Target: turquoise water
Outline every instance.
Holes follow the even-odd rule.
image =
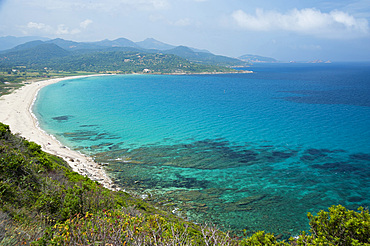
[[[40,92],[34,108],[42,128],[56,136],[64,144],[95,157],[97,161],[108,163],[107,172],[126,189],[155,195],[151,198],[164,204],[170,204],[182,209],[182,215],[199,222],[211,222],[236,232],[246,229],[247,233],[263,230],[288,237],[308,228],[307,212],[317,212],[334,204],[342,204],[352,209],[370,205],[370,74],[370,64],[271,64],[251,67],[253,74],[197,75],[176,76],[140,75],[125,75],[94,77],[64,81],[47,87]]]

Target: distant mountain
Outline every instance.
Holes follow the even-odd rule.
[[[247,62],[254,63],[272,63],[279,62],[275,59],[270,57],[266,57],[255,55],[248,54],[246,55],[240,56],[239,59]]]
[[[0,51],[3,50],[7,50],[15,47],[18,45],[28,42],[37,40],[46,41],[50,39],[48,38],[32,36],[20,37],[10,36],[6,36],[4,37],[0,37]]]
[[[219,72],[230,72],[235,70],[229,68],[216,66],[193,63],[176,55],[159,53],[149,53],[134,51],[121,51],[125,49],[136,49],[129,47],[112,47],[102,50],[84,50],[68,51],[52,43],[42,43],[35,46],[31,46],[36,42],[32,42],[17,48],[8,51],[8,52],[0,54],[0,69],[7,71],[16,67],[25,71],[39,71],[47,73],[51,71],[55,72],[64,71],[72,72],[74,71],[127,73],[188,73]]]
[[[175,46],[164,43],[159,41],[152,38],[148,38],[143,41],[137,42],[135,43],[140,47],[146,49],[164,50],[167,50],[175,48]]]
[[[82,42],[78,42],[66,40],[59,38],[51,40],[45,42],[55,44],[62,48],[66,50],[71,50],[88,49],[93,50],[97,49],[101,49],[105,48],[101,46],[93,43]]]
[[[184,46],[178,46],[173,49],[164,51],[164,53],[176,55],[189,60],[196,63],[223,66],[245,66],[249,65],[248,63],[234,58],[211,54],[213,53],[200,52],[196,52],[191,49],[191,48]]]
[[[179,46],[176,46],[172,45],[161,42],[152,38],[148,38],[143,41],[137,42],[136,43],[138,46],[144,49],[151,49],[163,51],[173,49]],[[203,50],[199,49],[189,47],[192,51],[197,52],[211,53],[208,50],[202,49]]]
[[[132,47],[137,48],[141,47],[134,42],[128,39],[124,38],[119,38],[112,41],[107,39],[100,41],[96,42],[92,42],[92,44],[99,45],[99,46],[114,47]]]
[[[4,51],[0,52],[2,53],[16,51],[26,50],[32,48],[33,48],[39,45],[44,44],[44,42],[40,40],[36,40],[34,41],[30,41],[23,44],[18,45],[15,47],[11,49]]]
[[[77,55],[75,56],[85,55],[98,52],[133,52],[157,54],[166,54],[175,55],[194,63],[205,65],[226,66],[230,67],[237,66],[247,66],[249,63],[238,59],[219,55],[215,55],[205,50],[200,50],[183,46],[175,46],[167,44],[151,38],[149,38],[137,43],[125,38],[121,38],[113,40],[106,39],[101,41],[93,42],[77,42],[59,38],[55,39],[43,41],[39,40],[30,41],[8,50],[0,52],[0,54],[10,54],[12,58],[15,62],[18,58],[17,52],[22,51],[26,53],[23,61],[28,61],[27,59],[31,57],[28,55],[35,51],[36,47],[40,48],[44,47],[46,50],[50,50],[50,57],[54,55],[58,57],[59,55],[63,56],[70,52],[69,55]],[[41,52],[45,59],[49,59],[47,55]],[[49,47],[45,45],[49,43]],[[51,46],[52,43],[55,46]],[[60,48],[58,51],[57,47]]]
[[[31,44],[36,44],[39,42],[33,41],[22,45],[18,46],[1,55],[0,56],[0,61],[10,65],[26,65],[42,61],[43,62],[51,60],[51,59],[65,57],[70,55],[70,52],[67,51],[55,44],[49,43],[43,43],[36,45],[32,46]]]

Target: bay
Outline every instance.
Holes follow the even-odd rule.
[[[370,63],[334,63],[330,64],[263,64],[252,66],[254,74],[191,75],[121,75],[94,77],[64,81],[49,86],[40,91],[34,110],[42,128],[55,136],[66,145],[92,156],[98,161],[108,163],[108,174],[126,189],[150,196],[158,202],[171,205],[182,209],[182,215],[199,222],[211,222],[238,233],[244,230],[249,234],[257,230],[263,230],[288,237],[308,229],[307,212],[315,213],[332,205],[341,204],[352,209],[370,204],[370,145]]]

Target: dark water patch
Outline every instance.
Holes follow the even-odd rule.
[[[66,116],[61,116],[53,117],[52,119],[56,121],[58,121],[58,123],[62,123],[67,121],[74,116],[68,115],[64,115]]]
[[[350,155],[350,158],[355,160],[370,161],[370,154],[362,153],[358,153]]]
[[[344,156],[346,152],[345,150],[337,149],[330,150],[328,149],[322,149],[308,148],[310,149],[305,150],[301,156],[300,155],[300,160],[304,162],[312,162],[316,161],[320,162],[329,161],[327,160],[342,158],[343,154]]]
[[[311,165],[312,168],[316,169],[320,169],[329,172],[336,173],[340,173],[344,174],[349,175],[354,179],[363,180],[363,182],[367,182],[369,182],[370,176],[370,162],[366,161],[358,162],[360,161],[353,161],[349,158],[346,160],[335,162],[315,164]],[[364,184],[366,188],[370,188],[368,186],[370,183],[365,184],[365,183]],[[347,179],[351,179],[348,176]]]
[[[278,161],[288,159],[296,155],[297,153],[297,151],[286,152],[280,151],[274,151],[273,150],[272,155],[274,161]]]
[[[110,146],[114,145],[114,143],[102,143],[100,144],[91,146],[90,149],[95,150],[103,149],[107,147],[112,147]]]
[[[316,160],[318,158],[316,156],[308,155],[304,155],[300,157],[300,160],[304,162],[309,161],[309,162],[312,161]]]
[[[91,141],[95,141],[93,140],[98,134],[98,132],[94,131],[78,131],[74,132],[69,132],[63,133],[63,136],[70,139],[74,141],[84,141],[86,140]]]
[[[110,142],[109,140],[114,140],[119,139],[119,137],[107,133],[94,130],[78,130],[80,131],[70,132],[65,132],[61,135],[65,138],[69,140],[77,143],[90,142],[97,142],[97,144],[86,147],[81,146],[83,149],[95,152],[99,152],[111,150],[115,149],[119,149],[122,143],[122,142],[118,143]],[[104,142],[104,140],[108,140],[107,142]],[[78,148],[80,147],[75,147]]]
[[[274,163],[280,162],[295,156],[298,152],[294,150],[280,151],[265,149],[252,150],[242,146],[232,146],[229,142],[225,141],[218,142],[218,141],[205,140],[186,144],[164,145],[157,145],[145,146],[131,150],[127,152],[114,152],[107,154],[109,155],[119,157],[120,155],[124,155],[134,160],[139,160],[147,165],[166,166],[170,166],[186,168],[205,169],[220,169],[233,168],[248,165],[252,165],[265,162]]]
[[[80,125],[81,128],[87,128],[92,127],[96,127],[99,125]]]
[[[345,89],[341,90],[337,90],[317,91],[306,90],[292,91],[279,91],[285,93],[298,94],[302,96],[293,96],[279,98],[281,99],[297,103],[314,104],[339,104],[346,105],[361,106],[370,107],[370,102],[369,91],[365,90],[358,90]]]
[[[109,150],[111,151],[120,150],[122,145],[125,143],[123,142],[118,142],[120,143],[113,144],[113,145],[108,147]]]
[[[112,151],[99,153],[96,157],[96,161],[109,163],[108,172],[128,191],[153,194],[151,201],[182,209],[184,217],[200,222],[211,222],[239,234],[245,228],[249,234],[259,230],[281,234],[283,238],[296,235],[302,230],[307,230],[306,212],[317,212],[334,204],[342,204],[354,210],[358,205],[370,205],[367,195],[370,191],[370,163],[362,156],[354,156],[342,150],[318,148],[297,149],[267,145],[262,146],[251,143],[243,145],[236,145],[223,139],[206,140],[168,145],[160,145],[154,144],[131,149],[119,149]]]
[[[323,169],[328,170],[332,170],[336,172],[353,172],[361,170],[361,169],[355,166],[350,163],[346,162],[336,162],[332,163],[325,163],[321,165],[319,164],[312,165],[313,168]]]
[[[348,200],[350,202],[357,202],[355,203],[360,202],[361,202],[365,199],[363,197],[357,196],[351,196],[353,197],[349,197]]]

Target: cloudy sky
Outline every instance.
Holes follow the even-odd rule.
[[[184,45],[211,51],[212,53],[236,57],[245,54],[254,54],[273,57],[285,61],[293,60],[302,61],[317,59],[337,61],[370,61],[370,0],[207,0],[0,0],[0,36],[38,36],[79,41],[96,41],[124,37],[134,41],[140,41],[150,37],[174,45]]]

